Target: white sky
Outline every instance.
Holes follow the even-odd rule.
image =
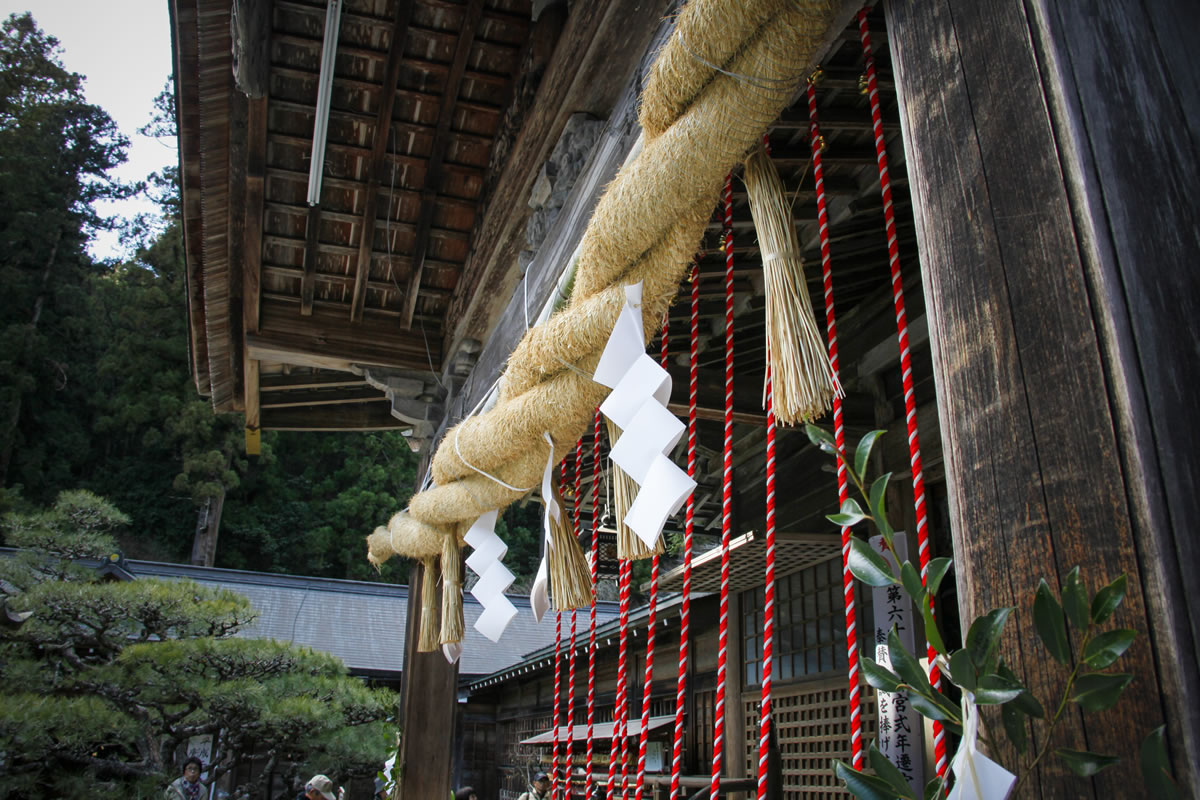
[[[68,70],[86,75],[85,92],[88,101],[105,109],[130,141],[127,162],[112,172],[116,177],[130,181],[143,179],[149,174],[178,161],[175,139],[160,141],[139,135],[136,130],[150,120],[154,99],[162,89],[171,70],[171,41],[167,0],[0,0],[0,15],[30,11],[40,28],[60,41],[60,59]],[[101,214],[132,217],[141,212],[154,212],[153,204],[133,199],[118,204],[106,203],[100,210]],[[92,243],[91,252],[97,258],[119,257],[123,254],[115,234],[102,234]]]

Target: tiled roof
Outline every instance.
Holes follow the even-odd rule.
[[[408,600],[408,586],[284,575],[141,561],[127,561],[128,570],[138,577],[183,578],[232,590],[245,595],[260,615],[256,621],[241,632],[242,636],[268,638],[300,644],[339,656],[353,672],[376,674],[402,671]],[[494,643],[474,631],[473,624],[483,610],[469,593],[463,597],[466,634],[459,670],[462,677],[492,674],[522,660],[525,655],[554,643],[554,622],[549,614],[540,625],[534,621],[527,596],[509,597],[519,611],[499,643]],[[616,603],[601,602],[597,609],[598,623],[617,617]]]

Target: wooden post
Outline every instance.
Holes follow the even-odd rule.
[[[408,610],[401,695],[402,734],[398,757],[401,773],[393,800],[424,800],[448,797],[451,790],[457,708],[457,665],[449,664],[440,649],[431,653],[417,653],[421,608],[421,582],[424,578],[422,569],[417,564],[410,571]]]
[[[1054,765],[1041,771],[1027,796],[1115,797],[1141,793],[1137,750],[1147,733],[1166,719],[1173,766],[1186,796],[1195,790],[1195,765],[1200,762],[1200,680],[1197,676],[1196,543],[1188,528],[1196,517],[1200,423],[1189,388],[1200,382],[1200,277],[1191,266],[1200,247],[1196,193],[1189,183],[1200,173],[1197,110],[1181,98],[1194,97],[1200,78],[1183,33],[1196,10],[1182,0],[1147,5],[1121,1],[1096,10],[1054,0],[936,1],[886,6],[916,220],[942,431],[959,595],[964,622],[991,608],[1014,604],[1019,610],[1005,639],[1004,657],[1039,696],[1056,699],[1065,677],[1033,633],[1031,599],[1040,577],[1055,585],[1077,564],[1091,590],[1125,573],[1130,589],[1114,623],[1143,633],[1117,666],[1138,676],[1115,709],[1082,717],[1073,709],[1052,745],[1118,755],[1122,762],[1087,782]]]

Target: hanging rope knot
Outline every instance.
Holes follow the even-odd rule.
[[[824,78],[824,72],[822,68],[818,66],[810,75],[808,79],[808,84],[815,86]]]
[[[859,93],[863,95],[867,94],[869,90],[869,79],[867,73],[864,72],[859,76],[857,81]]]

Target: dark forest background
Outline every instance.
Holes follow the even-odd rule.
[[[366,561],[365,536],[407,503],[415,484],[417,458],[399,433],[264,433],[261,457],[245,457],[241,415],[215,415],[206,399],[199,396],[189,371],[185,270],[176,168],[129,186],[112,180],[108,171],[124,160],[128,143],[105,111],[85,100],[82,76],[62,68],[56,41],[27,14],[6,19],[0,41],[0,349],[0,513],[48,507],[63,490],[87,489],[108,499],[133,521],[120,536],[120,546],[129,558],[186,562],[191,555],[194,533],[216,497],[224,500],[214,566],[328,577],[406,582],[408,565],[396,559],[377,573]],[[537,564],[538,505],[511,509],[498,532],[511,544],[509,564]],[[101,218],[92,202],[138,194],[153,198],[160,213],[134,220]],[[117,227],[134,256],[119,262],[93,260],[86,250],[91,234]],[[142,133],[161,136],[174,134],[173,89],[169,81]]]

